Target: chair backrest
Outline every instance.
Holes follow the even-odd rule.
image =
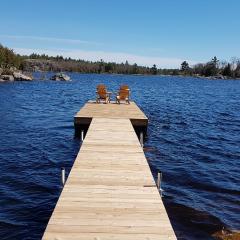
[[[129,89],[120,89],[119,92],[119,98],[122,100],[128,99],[129,97]]]
[[[129,90],[129,86],[127,85],[121,85],[120,88],[120,90]]]
[[[97,90],[102,89],[106,89],[106,86],[104,84],[100,84],[98,85],[97,86]]]
[[[101,99],[102,97],[104,100],[107,96],[107,90],[105,85],[101,84],[102,85],[98,85],[97,88],[97,93]]]

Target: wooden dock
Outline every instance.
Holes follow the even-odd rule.
[[[134,102],[131,102],[131,104],[97,104],[92,101],[88,101],[83,107],[75,116],[74,118],[75,132],[76,135],[80,135],[80,133],[82,130],[86,132],[93,118],[100,118],[129,119],[131,122],[135,130],[138,134],[142,131],[146,136],[146,132],[148,123],[148,119],[146,116],[138,107]]]
[[[126,105],[108,104],[95,104],[95,105],[88,103],[75,117],[75,121],[81,122],[81,118],[91,118],[90,124],[87,133],[77,157],[43,236],[43,240],[60,240],[64,239],[75,240],[155,240],[177,239],[176,238],[157,188],[141,146],[132,124],[131,119],[135,119],[139,116],[140,121],[135,121],[139,124],[142,120],[146,122],[146,117],[135,104]],[[123,109],[135,109],[135,113],[131,116],[131,112]],[[121,108],[122,114],[118,113]]]

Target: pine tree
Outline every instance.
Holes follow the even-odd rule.
[[[151,69],[152,74],[155,75],[157,74],[157,68],[155,64],[154,64],[152,68]]]
[[[189,70],[189,63],[188,65],[187,61],[183,61],[185,62],[182,62],[181,67],[181,71],[186,72]]]

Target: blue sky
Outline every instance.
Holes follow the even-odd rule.
[[[159,67],[178,67],[183,60],[188,60],[191,64],[207,61],[216,55],[220,59],[230,60],[232,56],[240,57],[240,18],[239,14],[240,0],[144,0],[84,0],[43,0],[39,1],[31,0],[2,0],[1,5],[0,24],[0,43],[11,48],[16,52],[30,54],[31,52],[46,53],[50,55],[60,55],[89,60],[101,60],[121,62],[127,60],[131,63],[135,62],[140,65],[151,65],[155,63]]]

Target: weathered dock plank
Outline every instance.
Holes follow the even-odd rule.
[[[43,237],[44,240],[76,239],[81,240],[145,240],[176,239],[175,235],[164,206],[157,189],[146,159],[136,134],[130,121],[126,115],[123,119],[121,114],[118,119],[114,117],[110,118],[107,114],[103,119],[99,115],[93,116],[90,126],[57,204],[51,217]],[[106,106],[101,104],[96,106]]]

